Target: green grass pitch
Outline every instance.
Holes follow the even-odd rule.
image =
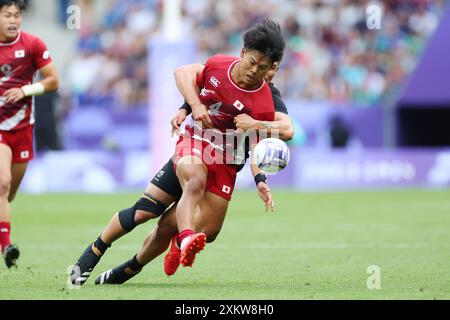
[[[278,210],[273,214],[265,213],[261,202],[254,192],[236,193],[221,233],[215,243],[207,245],[206,249],[198,255],[193,268],[182,268],[170,279],[164,274],[162,256],[152,262],[136,277],[122,286],[94,286],[94,280],[98,274],[123,262],[137,252],[145,236],[153,227],[155,220],[149,222],[113,244],[82,289],[69,289],[66,283],[68,267],[73,264],[87,244],[98,236],[114,212],[134,203],[139,194],[89,195],[72,194],[56,195],[19,195],[13,206],[13,242],[20,244],[21,254],[18,270],[8,270],[3,263],[0,267],[0,299],[270,299],[450,299],[450,191],[427,191],[423,190],[355,192],[296,193],[277,189],[274,194]],[[370,275],[366,269],[373,264],[380,267],[381,289],[368,290],[366,282]]]

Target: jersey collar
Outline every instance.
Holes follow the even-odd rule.
[[[11,42],[4,43],[0,42],[0,46],[10,46],[15,44],[20,40],[21,36],[21,31],[19,31],[17,38]]]

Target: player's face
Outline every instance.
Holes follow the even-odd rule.
[[[258,51],[253,50],[249,50],[243,49],[241,55],[242,59],[240,68],[242,80],[246,85],[251,86],[258,85],[265,76],[267,72],[273,64],[270,58],[264,55]]]
[[[22,16],[21,11],[15,4],[10,6],[5,6],[0,9],[0,40],[7,41],[15,39],[18,35],[20,29],[21,23],[21,18]]]
[[[279,62],[274,62],[270,68],[267,72],[264,79],[268,83],[272,82],[273,78],[279,69]]]

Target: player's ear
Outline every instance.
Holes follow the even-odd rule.
[[[247,51],[245,48],[242,48],[240,56],[242,57],[240,58],[244,58],[244,56]]]

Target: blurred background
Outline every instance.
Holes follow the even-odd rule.
[[[31,164],[22,186],[26,192],[109,192],[143,189],[153,175],[171,156],[175,142],[170,136],[170,120],[182,102],[175,85],[173,71],[178,65],[205,61],[208,56],[218,53],[240,55],[242,33],[261,18],[270,17],[281,24],[287,44],[285,55],[274,81],[281,92],[295,127],[295,139],[291,142],[292,160],[288,168],[269,180],[273,186],[303,190],[420,187],[446,188],[450,186],[450,44],[448,37],[450,13],[447,0],[391,0],[387,1],[309,0],[166,0],[56,0],[38,1],[28,0],[29,8],[24,16],[23,29],[41,37],[50,49],[62,80],[59,93],[36,98],[36,144],[38,157]],[[383,10],[380,30],[370,30],[367,26],[369,4],[379,5]],[[247,169],[238,179],[238,188],[253,188],[254,182]]]

